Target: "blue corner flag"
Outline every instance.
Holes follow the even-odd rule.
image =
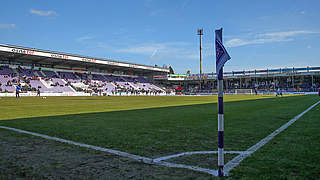
[[[231,59],[231,58],[225,48],[222,43],[222,27],[221,29],[215,30],[215,37],[216,55],[216,73],[220,73],[219,72],[226,62],[227,61]]]

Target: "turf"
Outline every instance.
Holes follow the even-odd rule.
[[[0,99],[1,104],[0,109],[1,113],[0,120],[23,118],[32,117],[51,116],[71,114],[89,113],[96,112],[105,112],[140,109],[176,106],[200,104],[213,103],[217,102],[217,96],[201,96],[197,97],[189,96],[166,96],[162,97],[156,96],[130,96],[110,97],[48,97],[44,99],[37,97],[23,97],[19,99],[11,98],[4,98]],[[237,96],[225,96],[225,101],[236,101],[252,99],[259,99],[270,98],[274,96],[253,96],[239,95]]]
[[[283,132],[281,133],[258,151],[241,163],[240,166],[231,171],[230,176],[234,179],[312,179],[320,179],[320,164],[319,166],[320,158],[320,135],[319,131],[320,127],[320,105],[318,105]]]
[[[0,115],[0,125],[8,126],[76,141],[119,150],[149,157],[156,157],[189,151],[216,150],[217,146],[217,104],[215,95],[206,97],[49,97],[45,99],[24,97],[20,99],[8,98],[1,98]],[[295,116],[300,113],[319,100],[317,96],[296,96],[276,98],[271,96],[225,96],[225,150],[245,150],[269,134]],[[286,148],[285,142],[281,147]]]

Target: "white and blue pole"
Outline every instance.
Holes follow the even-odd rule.
[[[221,177],[223,176],[224,158],[224,121],[223,102],[223,69],[221,69],[218,74],[218,176]]]
[[[218,177],[223,177],[224,175],[223,171],[224,163],[224,121],[223,100],[223,67],[226,61],[230,60],[231,59],[229,55],[225,49],[222,43],[222,28],[220,29],[215,31],[216,38],[215,42],[216,48],[216,68],[218,87]]]

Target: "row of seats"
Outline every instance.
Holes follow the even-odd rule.
[[[59,71],[37,70],[27,69],[19,67],[15,69],[13,69],[7,66],[0,66],[0,92],[9,92],[15,90],[15,86],[19,83],[23,84],[23,89],[33,91],[38,89],[42,92],[65,92],[88,91],[88,89],[92,89],[98,91],[108,92],[123,91],[144,91],[142,92],[152,91],[163,92],[162,89],[150,83],[143,77],[133,77],[117,76],[89,73],[91,74],[73,72]]]

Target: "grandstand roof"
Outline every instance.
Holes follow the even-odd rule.
[[[123,69],[127,70],[129,69],[134,71],[153,72],[157,72],[168,73],[170,69],[166,68],[144,65],[131,63],[123,62],[101,58],[90,57],[67,53],[31,48],[24,47],[11,45],[0,44],[0,56],[9,60],[19,60],[23,58],[23,61],[25,61],[37,64],[43,64],[64,65],[69,66],[78,65],[90,67],[101,68],[106,67],[120,70]]]

